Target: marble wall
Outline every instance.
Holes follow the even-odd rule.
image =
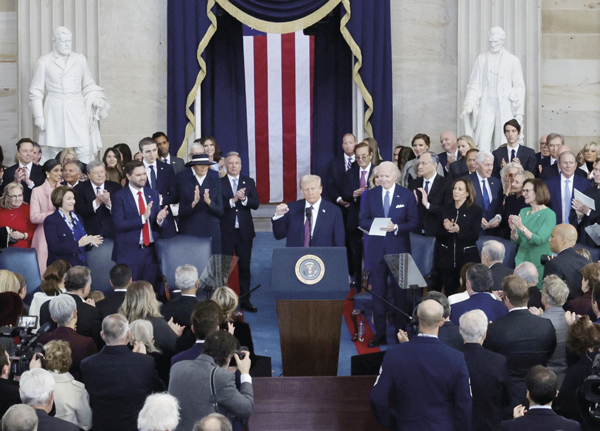
[[[16,151],[14,144],[18,139],[19,134],[18,129],[18,116],[19,108],[17,90],[18,86],[17,59],[17,0],[1,0],[0,3],[0,144],[4,152],[5,160],[4,164],[10,165]]]

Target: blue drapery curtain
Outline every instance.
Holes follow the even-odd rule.
[[[217,6],[211,8],[217,17],[217,30],[202,56],[207,63],[207,74],[202,85],[202,135],[213,134],[224,152],[235,150],[241,153],[245,172],[247,174],[247,138],[243,63],[242,30],[227,13]],[[367,89],[373,98],[373,114],[370,119],[383,156],[390,157],[392,146],[392,96],[390,7],[389,0],[350,0],[351,18],[347,26],[362,53],[363,63],[359,72]],[[315,81],[313,125],[313,173],[324,175],[328,159],[341,152],[341,136],[352,128],[350,77],[335,76],[336,72],[345,74],[341,58],[348,53],[348,47],[342,47],[338,40],[330,42],[340,49],[327,48],[324,34],[334,37],[334,26],[339,33],[339,17],[345,10],[332,12],[334,24],[327,30],[324,26],[315,30]],[[207,14],[207,0],[192,1],[182,0],[169,0],[168,5],[168,71],[167,124],[172,153],[175,154],[183,141],[188,120],[186,116],[186,100],[195,83],[200,69],[196,58],[198,46],[211,24]],[[328,0],[230,0],[231,4],[249,15],[265,21],[279,22],[300,19],[326,4]],[[336,81],[344,79],[349,86]]]

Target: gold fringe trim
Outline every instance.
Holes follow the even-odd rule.
[[[250,15],[231,4],[230,0],[216,0],[216,2],[234,18],[250,27],[266,33],[275,33],[279,34],[292,33],[306,28],[316,23],[322,19],[334,9],[342,0],[330,0],[320,8],[311,14],[297,20],[285,22],[271,22],[258,19]]]
[[[215,4],[215,0],[207,0],[207,16],[211,23],[199,44],[197,50],[197,60],[201,69],[198,74],[193,88],[188,95],[186,101],[186,116],[188,119],[188,123],[186,126],[184,139],[177,153],[178,157],[183,158],[187,156],[188,147],[187,143],[190,135],[195,131],[195,116],[190,109],[190,108],[195,102],[198,90],[207,73],[206,63],[202,57],[202,54],[208,45],[211,39],[216,32],[217,28],[217,20],[212,10]]]
[[[374,109],[374,105],[372,96],[364,84],[358,70],[362,67],[362,53],[360,48],[355,41],[346,26],[351,17],[351,0],[342,0],[342,4],[346,10],[346,14],[341,18],[340,25],[340,30],[345,41],[346,41],[357,60],[353,68],[353,79],[360,90],[363,98],[368,107],[365,113],[363,126],[367,135],[375,138],[370,120]]]

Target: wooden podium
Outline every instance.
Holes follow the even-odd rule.
[[[277,300],[277,310],[279,321],[280,341],[284,376],[337,376],[342,319],[343,300]]]

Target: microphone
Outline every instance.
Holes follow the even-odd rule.
[[[308,207],[307,209],[306,207],[305,213],[306,217],[309,222],[309,230],[310,234],[309,245],[310,246],[312,242],[312,211],[310,207]]]

